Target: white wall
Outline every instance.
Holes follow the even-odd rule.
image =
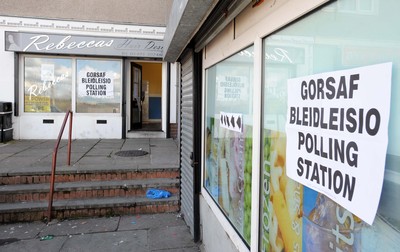
[[[214,213],[203,197],[200,197],[200,211],[201,215],[202,235],[202,242],[203,244],[202,251],[210,252],[215,251],[225,252],[226,251],[232,252],[239,251],[235,246],[233,242],[231,237],[225,232],[223,227]]]
[[[170,73],[170,78],[171,76],[170,85],[170,123],[177,123],[177,103],[178,99],[177,95],[177,91],[179,83],[178,82],[180,78],[176,75],[178,75],[178,71],[177,69],[178,65],[177,63],[173,63],[171,64]]]

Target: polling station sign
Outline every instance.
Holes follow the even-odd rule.
[[[80,71],[78,76],[79,96],[83,97],[104,98],[114,98],[113,88],[114,90],[114,80],[112,76],[112,73],[103,71]]]
[[[328,196],[333,200],[359,217],[367,223],[372,224],[378,208],[384,176],[385,162],[388,140],[388,124],[389,120],[392,70],[392,63],[380,64],[339,71],[329,72],[292,79],[288,79],[288,108],[286,128],[287,136],[286,154],[287,158],[287,175],[302,184]]]
[[[220,101],[247,101],[248,99],[248,86],[249,88],[247,77],[245,76],[218,76],[217,79],[217,99]]]

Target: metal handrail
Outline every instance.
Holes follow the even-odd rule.
[[[71,152],[71,146],[72,124],[72,120],[73,112],[70,110],[68,110],[65,115],[63,123],[58,136],[56,144],[53,150],[52,159],[52,168],[50,182],[50,191],[49,196],[48,211],[47,215],[49,223],[51,220],[51,215],[53,200],[55,177],[56,167],[57,155],[59,146],[65,127],[66,123],[68,119],[69,115],[71,115],[69,123],[68,145],[67,161],[67,165],[70,166]]]

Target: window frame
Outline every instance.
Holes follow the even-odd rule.
[[[63,55],[41,54],[20,54],[18,58],[19,64],[19,72],[18,77],[19,81],[18,86],[20,90],[18,95],[19,99],[19,116],[53,116],[64,115],[64,112],[25,112],[25,98],[24,100],[25,92],[25,58],[46,58],[67,59],[71,59],[71,78],[72,82],[71,93],[71,110],[78,115],[94,115],[121,116],[122,112],[122,103],[124,88],[123,81],[123,59],[110,57],[89,57],[75,56]],[[119,61],[120,67],[119,72],[121,77],[120,90],[121,94],[119,98],[119,112],[115,113],[106,112],[108,113],[98,112],[94,113],[76,112],[77,106],[77,90],[78,92],[77,83],[77,61],[80,60]]]

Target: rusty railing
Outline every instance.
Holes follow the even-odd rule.
[[[69,116],[70,116],[69,126],[68,143],[67,164],[69,166],[70,166],[71,154],[71,147],[72,125],[72,118],[73,112],[70,110],[68,110],[65,115],[63,123],[58,136],[56,144],[53,151],[52,158],[52,168],[50,180],[50,191],[49,196],[48,211],[47,215],[48,219],[47,221],[50,222],[51,220],[51,214],[53,202],[54,186],[55,180],[55,176],[57,159],[57,155],[60,142]]]

